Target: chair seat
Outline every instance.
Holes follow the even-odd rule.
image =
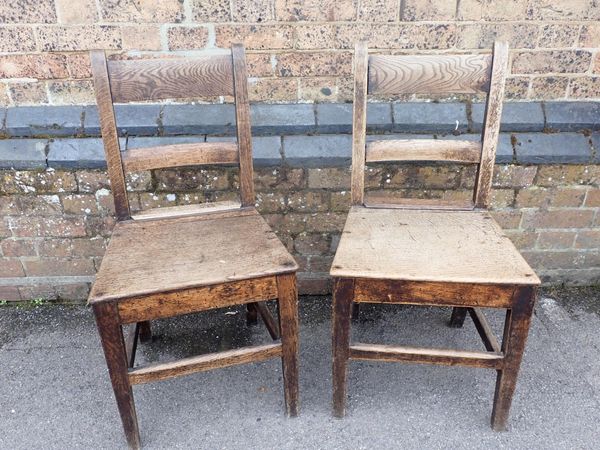
[[[89,298],[90,303],[108,300],[114,300],[236,281],[297,271],[298,266],[281,242],[256,210],[250,209],[187,217],[168,218],[157,220],[120,222],[116,225]]]
[[[337,277],[467,283],[537,285],[540,281],[533,271],[495,221],[486,211],[447,211],[367,208],[363,207],[351,207],[331,270],[331,275]]]

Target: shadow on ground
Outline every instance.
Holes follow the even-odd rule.
[[[489,426],[495,375],[491,370],[363,362],[350,363],[348,415],[343,421],[331,418],[331,303],[329,297],[301,297],[301,416],[295,419],[284,418],[280,361],[276,360],[219,370],[134,388],[144,448],[269,449],[477,448],[546,449],[598,448],[600,436],[600,291],[596,288],[547,289],[540,295],[511,415],[509,433],[493,433]],[[91,311],[83,306],[0,307],[0,449],[120,448],[126,447]],[[243,308],[231,308],[154,322],[155,341],[139,347],[138,364],[169,360],[200,353],[270,342],[268,334],[262,324],[246,327]],[[366,305],[361,310],[361,318],[353,327],[353,338],[363,342],[396,343],[484,350],[470,319],[461,330],[447,328],[450,308],[437,308]],[[504,313],[490,310],[488,316],[499,336]]]

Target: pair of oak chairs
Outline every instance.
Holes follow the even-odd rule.
[[[91,53],[92,69],[110,181],[118,220],[88,301],[93,308],[128,446],[141,447],[132,386],[207,370],[281,357],[286,415],[298,415],[298,297],[296,283],[297,264],[255,208],[250,121],[244,48],[233,44],[230,55],[195,58],[155,59],[136,61],[107,61],[102,50]],[[498,371],[492,418],[493,430],[505,429],[532,314],[538,278],[487,211],[501,114],[508,47],[496,42],[492,55],[428,55],[402,56],[368,55],[366,44],[359,43],[354,54],[354,94],[351,207],[331,270],[334,281],[333,308],[333,410],[338,418],[345,415],[347,366],[350,360],[394,361],[489,368]],[[113,104],[147,100],[219,96],[234,96],[238,142],[205,142],[120,151]],[[482,142],[458,140],[378,140],[366,142],[367,94],[439,93],[488,93]],[[138,367],[134,365],[137,342],[150,340],[152,320],[245,303],[249,321],[260,315],[275,342]],[[350,343],[350,319],[360,303],[383,303],[452,306],[451,326],[460,327],[469,313],[487,351],[467,351]],[[130,212],[124,172],[204,164],[239,164],[240,203],[226,202],[147,210],[135,215]],[[388,161],[436,161],[478,165],[473,199],[467,202],[380,198],[364,192],[365,163]],[[482,307],[507,309],[504,336],[500,344],[481,311]],[[264,301],[277,299],[279,322],[274,319]],[[125,340],[124,326],[131,328]]]

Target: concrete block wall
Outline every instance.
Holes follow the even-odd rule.
[[[508,80],[507,94],[510,99],[581,100],[600,98],[600,7],[596,0],[519,0],[501,1],[455,0],[165,0],[159,1],[115,0],[20,0],[1,2],[0,10],[0,105],[93,104],[93,95],[87,50],[104,48],[115,58],[143,58],[154,53],[195,54],[212,53],[229,47],[233,41],[242,41],[248,49],[251,100],[265,102],[344,102],[352,99],[351,53],[356,40],[365,39],[373,50],[381,52],[479,52],[488,50],[496,37],[508,41],[511,47],[511,74]]]

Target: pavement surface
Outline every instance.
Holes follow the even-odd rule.
[[[495,376],[491,370],[388,363],[351,363],[349,373],[349,400],[347,417],[341,420],[331,417],[331,302],[329,297],[301,297],[301,415],[294,419],[284,418],[280,360],[228,368],[134,388],[142,441],[146,449],[192,448],[197,449],[433,449],[440,448],[585,449],[600,448],[600,289],[596,288],[545,289],[540,295],[513,404],[509,432],[495,433],[489,427]],[[125,441],[91,311],[83,306],[0,306],[0,449],[126,448]],[[232,308],[154,322],[155,340],[138,348],[138,363],[169,360],[209,351],[270,342],[262,323],[247,328],[243,308]],[[463,329],[447,328],[450,308],[364,306],[353,330],[353,339],[360,341],[484,350],[470,318]],[[490,311],[489,319],[499,335],[504,314],[499,311]]]

